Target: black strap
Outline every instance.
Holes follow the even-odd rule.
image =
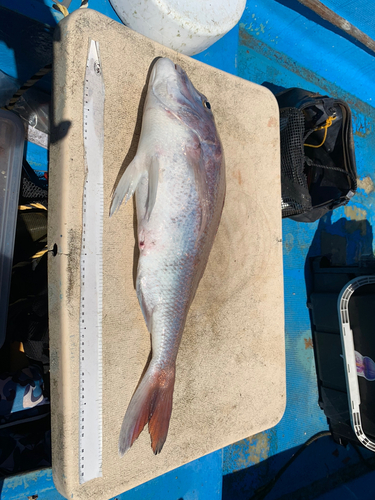
[[[346,175],[355,183],[357,182],[353,175],[349,172],[345,171],[344,169],[337,167],[329,166],[315,163],[309,158],[305,156],[305,161],[308,166],[311,166],[325,169],[338,171]]]

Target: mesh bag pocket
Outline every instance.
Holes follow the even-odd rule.
[[[299,214],[311,209],[311,198],[308,189],[306,176],[304,171],[305,159],[303,144],[303,140],[305,132],[305,120],[302,111],[296,108],[285,108],[280,111],[280,137],[281,157],[282,205],[282,217],[288,217]]]

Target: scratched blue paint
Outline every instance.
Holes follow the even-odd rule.
[[[314,26],[311,33],[299,37],[301,28],[294,29],[298,17],[295,12],[285,13],[285,7],[275,2],[266,1],[259,4],[249,4],[240,23],[238,56],[238,75],[259,84],[265,84],[275,91],[295,86],[326,94],[339,96],[349,102],[352,109],[359,178],[374,177],[372,162],[375,146],[373,132],[375,121],[374,107],[359,101],[357,89],[350,88],[345,77],[331,82],[323,70],[316,71],[314,57],[298,54],[303,49],[304,37],[311,43],[311,37],[320,31],[320,40],[327,40],[323,28]],[[283,224],[286,346],[287,385],[287,407],[283,418],[270,435],[268,430],[258,440],[265,446],[257,449],[258,456],[252,457],[255,461],[270,457],[304,441],[313,434],[327,428],[326,418],[318,406],[318,397],[313,352],[309,345],[311,335],[309,314],[306,305],[306,286],[304,272],[306,258],[314,241],[316,255],[321,251],[320,236],[315,234],[320,223],[300,224],[286,219]],[[359,257],[357,249],[359,230],[351,234],[347,234],[348,222],[343,207],[333,214],[341,220],[339,224],[326,223],[325,230],[333,234],[347,235],[347,255],[348,263],[357,262]],[[241,458],[248,443],[242,441],[224,449],[223,475],[241,470],[245,462]],[[371,227],[375,221],[372,209],[375,195],[368,196],[362,188],[353,201],[353,206],[367,211]],[[319,46],[313,49],[319,54],[319,58],[323,57]],[[332,56],[325,62],[331,65]],[[298,40],[298,48],[291,40]],[[291,36],[282,36],[282,30],[286,33]],[[356,54],[360,58],[368,55]],[[258,483],[254,480],[254,489]],[[340,40],[339,44],[348,42]],[[314,45],[320,45],[318,40]]]
[[[262,0],[260,3],[249,2],[242,17],[240,26],[257,39],[277,51],[288,55],[295,60],[296,64],[303,67],[307,64],[310,71],[319,77],[329,80],[335,84],[339,83],[340,87],[365,102],[372,103],[375,98],[373,94],[373,84],[375,77],[375,68],[373,64],[373,55],[360,50],[350,41],[338,36],[333,32],[311,21],[306,17],[274,0]]]
[[[313,68],[310,57],[306,57],[303,66],[296,61],[295,49],[293,45],[288,53],[279,52],[277,46],[268,45],[260,40],[256,33],[250,31],[243,21],[250,15],[247,8],[240,24],[238,58],[238,75],[253,82],[269,86],[272,91],[276,92],[286,88],[295,86],[342,98],[348,102],[352,110],[353,116],[353,129],[357,163],[358,177],[361,181],[367,177],[374,182],[375,178],[373,166],[373,159],[375,148],[375,110],[372,103],[366,104],[348,91],[347,81],[352,79],[347,78],[333,82],[326,78],[322,78]],[[360,188],[352,202],[353,206],[365,211],[371,227],[375,222],[375,214],[373,209],[375,200],[375,190],[369,193]],[[334,217],[347,217],[343,208],[335,211]],[[286,252],[291,252],[290,233],[284,246]],[[356,48],[358,60],[368,56]],[[307,239],[296,242],[296,246],[306,245]],[[321,30],[320,38],[324,39],[325,35],[323,27],[316,27]],[[284,7],[275,2],[275,8]],[[337,45],[346,41],[337,40]]]
[[[233,445],[226,447],[224,451],[223,473],[233,472],[248,468],[258,464],[263,460],[278,453],[278,442],[275,428],[273,428],[246,439],[241,440]]]
[[[325,0],[324,4],[329,8],[375,40],[375,4],[366,0]]]
[[[51,469],[43,469],[43,470],[11,477],[0,479],[0,500],[19,500],[24,499],[26,500],[33,495],[38,495],[38,500],[64,500],[64,497],[59,494],[55,488],[53,481]]]

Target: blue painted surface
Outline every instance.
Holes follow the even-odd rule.
[[[371,226],[375,223],[373,209],[374,193],[368,194],[360,188],[350,207],[335,210],[332,222],[330,216],[318,231],[319,223],[303,224],[288,220],[283,220],[284,275],[287,383],[287,406],[283,419],[274,429],[261,434],[254,444],[254,437],[228,447],[224,450],[223,475],[232,473],[302,443],[313,434],[327,428],[326,418],[317,403],[318,399],[313,351],[312,346],[309,314],[306,305],[305,261],[307,256],[318,255],[321,251],[320,232],[324,231],[330,234],[339,233],[346,236],[348,263],[357,262],[362,255],[372,250],[371,243],[358,251],[359,234],[348,232],[348,218],[367,218]],[[348,91],[347,80],[333,82],[321,76],[325,64],[331,63],[333,55],[325,61],[317,73],[316,60],[300,53],[304,46],[310,42],[313,35],[323,40],[332,35],[319,26],[313,25],[313,33],[303,34],[298,39],[298,47],[293,43],[287,43],[290,38],[296,39],[295,24],[300,35],[301,25],[308,31],[307,21],[293,11],[285,14],[286,8],[277,2],[266,0],[256,6],[249,4],[240,23],[238,56],[238,76],[260,84],[265,84],[276,91],[295,86],[342,97],[352,106],[359,178],[374,177],[372,162],[375,146],[373,132],[375,121],[375,111],[372,106],[366,105]],[[315,48],[318,57],[324,58],[319,46]],[[336,45],[341,43],[346,46],[346,40],[336,40]],[[278,26],[276,30],[268,26],[271,22]],[[297,63],[298,59],[303,60],[304,65]],[[366,59],[368,54],[360,54]],[[309,250],[314,241],[313,250]],[[285,52],[280,52],[281,45]],[[338,47],[339,52],[345,49]],[[334,222],[340,220],[340,225]]]
[[[90,9],[96,10],[101,13],[114,20],[122,24],[122,22],[117,15],[112,6],[109,0],[89,0],[89,5]],[[72,1],[69,7],[69,12],[72,12],[80,7],[81,4],[81,0],[72,0]]]
[[[31,167],[39,174],[47,172],[48,168],[48,150],[41,147],[31,142],[27,142],[25,146],[26,158]]]
[[[237,75],[237,56],[239,32],[239,25],[237,25],[225,35],[217,42],[203,52],[192,57],[193,58],[206,64],[217,68],[230,74]]]
[[[275,500],[284,495],[287,495],[307,487],[313,483],[316,483],[315,489],[321,491],[332,489],[335,485],[335,479],[328,478],[335,478],[336,474],[341,472],[344,464],[352,468],[357,467],[361,468],[359,456],[351,446],[347,448],[339,446],[327,437],[310,445],[286,471],[278,481],[271,493],[267,496],[267,500]],[[307,500],[310,496],[308,492],[301,497]],[[371,452],[363,454],[368,456],[372,456]],[[366,473],[368,469],[363,468]],[[345,499],[345,496],[340,499]],[[320,483],[319,487],[316,485]]]
[[[306,304],[306,288],[304,268],[307,255],[319,255],[322,251],[321,234],[339,234],[345,238],[347,263],[355,263],[364,255],[373,251],[373,233],[369,234],[371,241],[364,245],[360,227],[353,230],[357,220],[367,219],[370,227],[374,224],[374,192],[367,193],[361,188],[349,207],[339,209],[319,223],[301,224],[286,219],[283,223],[287,386],[287,407],[282,421],[273,429],[259,435],[257,439],[251,438],[226,448],[224,452],[223,474],[230,474],[273,457],[264,468],[246,474],[240,479],[233,478],[232,489],[228,487],[225,498],[233,498],[233,494],[240,492],[233,485],[242,486],[248,494],[252,493],[278,470],[283,463],[279,454],[291,447],[302,443],[313,434],[327,427],[325,416],[318,406],[315,369],[311,341],[310,322]],[[366,78],[365,74],[355,80],[356,87],[339,75],[333,82],[324,70],[335,58],[334,52],[324,60],[325,52],[321,49],[319,40],[326,40],[333,35],[320,26],[308,26],[309,22],[276,2],[265,1],[256,6],[248,5],[240,24],[238,58],[238,75],[260,84],[265,84],[275,91],[294,86],[342,97],[352,106],[358,173],[360,179],[374,179],[373,158],[375,145],[373,133],[375,121],[374,108],[358,99],[360,86]],[[283,488],[281,482],[271,498],[278,498],[302,485],[289,477],[289,484],[292,488]],[[309,484],[313,478],[306,477],[302,460],[297,468],[298,476],[303,478],[304,484]],[[345,49],[348,41],[335,39],[338,53]],[[367,53],[362,53],[355,47],[359,65],[367,58]],[[269,28],[269,19],[278,26],[276,30]],[[308,44],[309,58],[303,52]],[[310,43],[315,35],[318,39],[314,44]],[[318,66],[316,57],[323,62]],[[300,24],[296,34],[296,23]],[[341,63],[341,59],[337,56],[337,63]],[[301,31],[301,25],[308,33]],[[349,71],[345,63],[342,67]],[[313,48],[316,52],[310,57]],[[295,43],[290,43],[292,37]]]
[[[319,25],[294,10],[282,4],[282,0],[263,0],[259,3],[249,2],[240,22],[240,29],[245,30],[247,34],[281,54],[285,54],[294,61],[290,68],[291,72],[298,74],[304,68],[317,77],[328,80],[342,89],[363,101],[371,104],[375,98],[373,94],[373,85],[375,74],[375,68],[373,64],[373,55],[359,49],[356,45],[327,28]],[[311,76],[306,73],[307,82]],[[263,70],[263,76],[267,76]]]
[[[54,26],[64,17],[62,13],[52,8],[53,3],[52,0],[29,0],[26,2],[23,0],[1,0],[0,5],[30,19],[32,19],[49,26]]]
[[[374,500],[375,482],[375,471],[366,474],[359,478],[344,484],[329,492],[325,493],[315,499],[318,500]]]
[[[222,478],[222,449],[217,452],[210,454],[152,480],[123,494],[117,496],[111,500],[196,500],[200,499],[221,500]]]
[[[9,76],[18,80],[20,86],[47,64],[52,63],[52,43],[53,29],[46,25],[10,10],[3,7],[2,0],[0,0],[0,69]],[[50,92],[51,86],[51,77],[48,75],[38,82],[37,86],[45,91]],[[48,10],[44,5],[42,8]]]
[[[364,0],[325,0],[324,4],[329,8],[369,36],[375,39],[375,3]]]
[[[305,265],[307,256],[319,255],[327,249],[327,240],[333,236],[342,236],[347,263],[356,263],[365,255],[373,252],[375,213],[375,175],[373,161],[375,149],[374,66],[371,53],[338,29],[319,18],[295,0],[264,0],[255,3],[249,1],[239,25],[196,59],[259,84],[264,84],[274,91],[296,86],[343,98],[352,108],[359,184],[359,191],[349,206],[339,209],[314,224],[300,224],[286,219],[283,223],[287,389],[287,404],[284,417],[276,427],[237,443],[118,496],[118,500],[146,500],[150,498],[169,500],[211,499],[220,498],[221,477],[224,476],[223,500],[249,498],[259,486],[267,483],[303,442],[315,433],[328,428],[325,417],[319,406],[309,316],[306,306],[306,286]],[[348,471],[358,465],[359,457],[353,449],[339,447],[329,439],[324,438],[304,451],[266,499],[276,499],[300,490],[306,492],[300,498],[315,498],[319,490],[308,493],[304,489],[314,481],[331,490],[318,498],[322,500],[354,498],[374,498],[373,474],[368,474],[335,490],[335,484],[324,483],[325,477],[340,473],[344,479],[349,478]],[[22,37],[10,34],[12,42],[5,43],[0,32],[0,69],[22,80],[41,63],[41,53],[30,47],[30,56],[22,44]],[[373,18],[362,16],[363,12],[370,13],[374,6],[369,0],[324,1],[370,35],[374,23]],[[39,500],[61,499],[53,488],[50,470],[29,476],[25,491],[39,492]],[[44,149],[29,144],[26,157],[35,169],[47,169],[48,156]],[[118,20],[108,0],[90,0],[90,7]],[[37,4],[52,25],[56,15],[52,13],[50,0],[32,0],[30,7]],[[0,498],[8,500],[23,497],[9,496],[16,479],[4,483]],[[27,19],[22,21],[22,30],[26,33],[34,28]],[[5,11],[1,6],[10,5],[11,0],[0,0],[0,17]],[[81,0],[72,0],[70,12],[79,6]],[[48,24],[48,20],[36,13],[34,17]],[[16,9],[27,8],[18,0]],[[33,19],[33,13],[22,12]],[[20,489],[17,494],[26,494]]]
[[[127,492],[116,496],[111,500],[194,500],[202,498],[217,500],[221,500],[222,478],[222,449],[172,471]],[[0,499],[5,500],[15,500],[26,499],[30,496],[38,494],[38,500],[60,500],[64,498],[55,490],[51,469],[44,470],[8,478],[2,483],[0,478]]]
[[[0,479],[0,498],[3,500],[25,500],[34,495],[38,495],[38,500],[63,500],[64,498],[57,491],[54,486],[51,469],[45,469],[40,471],[6,478],[5,480]]]
[[[54,3],[53,0],[29,0],[26,2],[23,0],[0,0],[0,6],[11,10],[26,17],[47,25],[53,27],[64,17],[62,13],[53,7]],[[90,0],[90,8],[96,10],[109,17],[119,22],[121,22],[111,5],[110,0]],[[81,4],[81,0],[72,0],[69,6],[69,11],[70,13],[79,8]]]
[[[296,461],[292,463],[274,485],[273,489],[267,495],[266,500],[289,499],[310,500],[329,490],[334,490],[338,483],[351,480],[359,473],[366,474],[369,470],[352,446],[344,447],[337,445],[330,437],[322,437],[304,449]],[[224,476],[222,500],[252,500],[254,495],[258,488],[268,484],[300,447],[293,447],[259,462],[246,469],[238,470],[231,474]],[[370,452],[362,449],[363,459],[368,459],[374,455]],[[346,499],[345,495],[342,500]]]

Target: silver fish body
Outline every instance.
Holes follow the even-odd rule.
[[[114,193],[111,208],[111,214],[135,192],[137,209],[139,257],[136,288],[139,302],[149,331],[152,337],[152,358],[147,370],[129,404],[121,429],[119,443],[119,452],[122,456],[138,437],[144,426],[148,422],[154,454],[160,452],[167,436],[172,406],[176,359],[188,312],[207,263],[210,251],[219,225],[225,197],[225,168],[222,147],[209,104],[206,98],[194,88],[184,70],[165,57],[157,60],[152,70],[144,107],[141,135],[136,156],[123,175]]]

